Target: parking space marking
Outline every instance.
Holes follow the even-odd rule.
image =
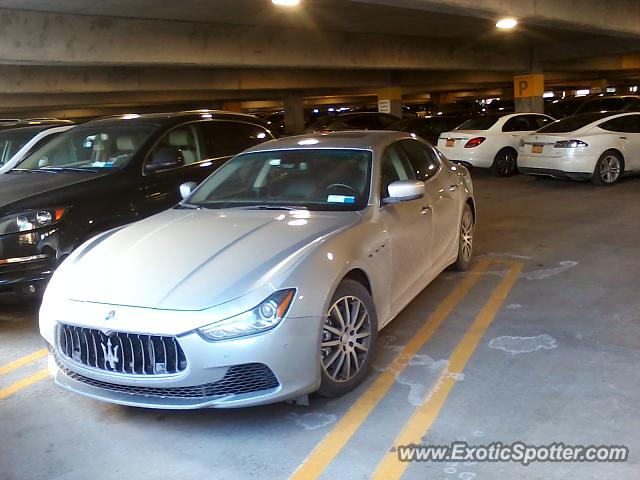
[[[0,375],[4,375],[12,371],[29,364],[47,355],[47,349],[43,349],[20,358],[3,366],[0,366]]]
[[[334,459],[386,394],[396,382],[396,375],[406,367],[410,361],[429,340],[455,308],[469,293],[472,289],[482,278],[489,265],[496,262],[492,259],[483,259],[475,265],[473,269],[439,305],[416,334],[411,339],[394,359],[388,368],[377,377],[372,384],[356,401],[334,427],[315,448],[291,477],[292,480],[304,480],[318,478]]]
[[[457,380],[457,375],[462,374],[467,363],[477,348],[486,331],[491,324],[512,289],[518,280],[524,267],[523,263],[514,262],[506,276],[502,280],[465,334],[463,338],[453,351],[449,359],[449,366],[431,391],[427,395],[423,404],[418,407],[394,442],[394,446],[416,444],[420,444],[437,418]],[[390,452],[383,459],[378,466],[372,478],[377,480],[400,479],[409,464],[399,461],[395,452]]]
[[[23,389],[48,377],[49,373],[48,369],[43,369],[32,375],[16,382],[4,389],[0,390],[0,400],[5,399],[11,395]]]

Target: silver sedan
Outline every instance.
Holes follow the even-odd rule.
[[[472,258],[475,212],[472,183],[466,168],[452,164],[433,147],[409,134],[371,131],[308,135],[264,143],[235,157],[194,190],[195,185],[183,185],[184,202],[174,208],[134,224],[99,235],[76,250],[55,273],[44,296],[39,327],[50,348],[50,369],[59,385],[83,395],[109,402],[143,407],[176,409],[247,406],[306,397],[311,392],[336,397],[356,387],[366,376],[374,355],[378,333],[447,266],[467,270]]]

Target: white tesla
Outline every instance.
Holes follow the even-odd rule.
[[[528,136],[521,141],[519,158],[520,170],[525,174],[541,175],[578,180],[590,180],[597,185],[613,185],[624,175],[640,171],[640,113],[595,112],[572,116],[549,125],[532,135]]]
[[[518,172],[518,146],[521,138],[554,121],[552,117],[546,115],[534,113],[520,113],[505,115],[483,115],[468,120],[454,130],[440,134],[437,147],[452,161],[467,166],[483,168],[490,168],[496,174],[500,176],[510,176]]]

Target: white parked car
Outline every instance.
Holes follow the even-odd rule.
[[[378,331],[387,324],[447,266],[465,270],[472,260],[475,212],[472,182],[467,170],[448,161],[430,145],[405,133],[356,131],[286,138],[258,145],[230,160],[191,193],[193,185],[183,184],[184,202],[174,208],[131,225],[106,232],[81,246],[56,270],[44,296],[40,314],[40,331],[50,347],[50,367],[58,384],[83,395],[109,402],[145,407],[175,409],[248,406],[292,399],[317,391],[326,396],[339,396],[362,382],[373,359]]]
[[[42,146],[48,141],[52,139],[58,134],[67,130],[73,127],[73,125],[65,125],[61,126],[51,125],[35,125],[22,127],[0,130],[0,174],[4,174],[18,165],[29,153]]]
[[[520,169],[523,173],[581,180],[589,180],[598,185],[613,185],[625,174],[640,171],[640,113],[623,113],[597,112],[572,116],[549,125],[522,140],[519,157]]]
[[[437,147],[452,161],[467,166],[483,168],[489,168],[496,174],[500,176],[511,176],[518,172],[518,146],[521,138],[554,121],[552,117],[546,115],[533,113],[519,113],[506,115],[483,115],[468,120],[454,130],[440,134]]]

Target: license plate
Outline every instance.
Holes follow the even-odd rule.
[[[454,147],[455,145],[455,140],[453,139],[447,139],[446,142],[446,147]]]
[[[539,154],[543,153],[544,146],[541,144],[533,144],[532,147],[531,152],[534,154]]]

